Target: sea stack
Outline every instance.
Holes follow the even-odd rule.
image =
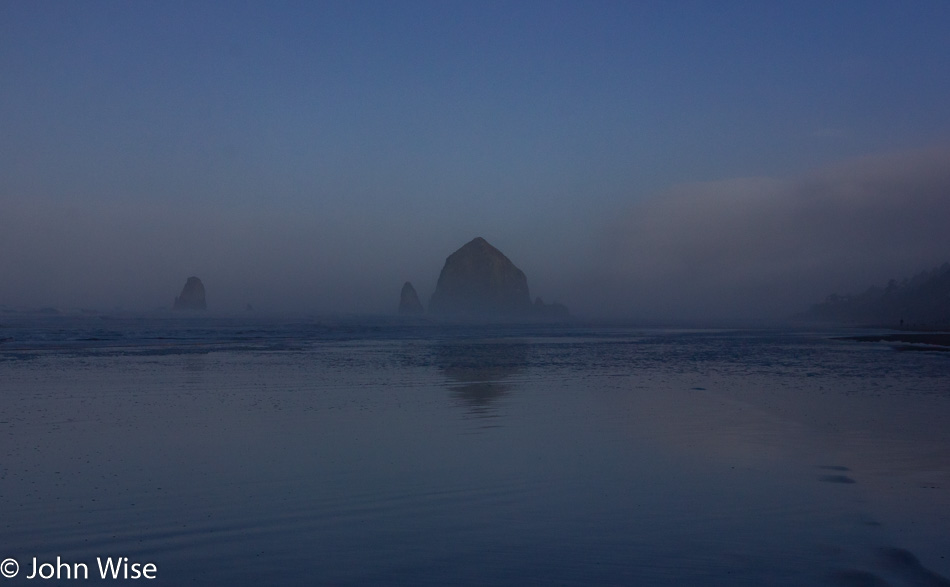
[[[398,310],[399,314],[404,315],[419,315],[424,313],[424,309],[416,291],[411,282],[407,281],[403,286],[401,292]]]
[[[477,237],[450,255],[445,262],[429,304],[429,312],[436,315],[460,318],[478,318],[517,317],[530,313],[531,305],[526,275],[502,253],[483,238]]]
[[[207,306],[206,304],[205,289],[200,279],[193,276],[188,278],[180,296],[176,297],[173,306],[173,310],[205,310]]]

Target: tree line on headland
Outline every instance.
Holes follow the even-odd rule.
[[[883,287],[873,286],[862,293],[853,295],[831,294],[822,302],[815,305],[800,317],[804,320],[866,326],[881,326],[917,330],[944,330],[950,328],[950,262],[900,281],[892,279]]]

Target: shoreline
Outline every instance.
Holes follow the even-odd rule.
[[[902,332],[891,334],[867,335],[840,337],[835,337],[835,340],[843,340],[861,342],[876,342],[899,343],[898,350],[929,350],[950,352],[950,332]]]

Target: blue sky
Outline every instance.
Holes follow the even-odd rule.
[[[623,308],[623,281],[603,265],[603,251],[621,245],[604,236],[624,231],[624,218],[640,217],[685,185],[714,194],[722,182],[759,177],[799,186],[810,177],[864,158],[943,154],[950,131],[950,2],[338,2],[0,2],[0,196],[6,215],[0,304],[146,308],[167,303],[189,274],[199,274],[224,306],[243,307],[244,302],[317,311],[384,311],[406,278],[428,297],[445,256],[474,236],[485,236],[527,272],[532,292],[581,307],[601,305],[587,302],[578,283],[610,283],[615,311],[636,315],[636,304]],[[918,271],[945,252],[941,241],[930,251],[913,250],[879,271]],[[871,262],[857,281],[876,274]]]

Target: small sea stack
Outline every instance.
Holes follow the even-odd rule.
[[[402,287],[398,309],[399,315],[420,315],[424,313],[424,308],[413,285],[407,281]]]
[[[200,279],[193,276],[188,278],[180,295],[176,297],[173,306],[173,310],[206,310],[207,306],[206,301],[205,289]]]

